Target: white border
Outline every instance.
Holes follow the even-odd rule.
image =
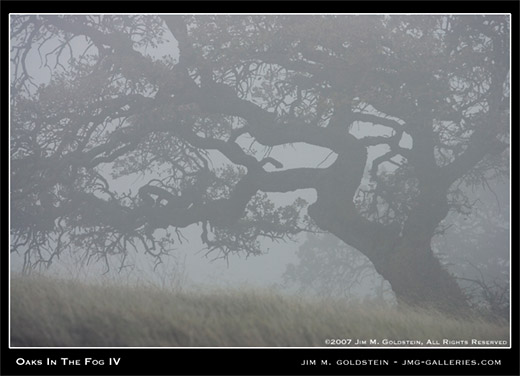
[[[511,226],[512,222],[511,203],[512,194],[511,145],[509,145],[509,201],[510,205],[509,216],[509,261],[510,265],[509,276],[510,297],[509,328],[509,346],[475,347],[464,346],[458,347],[437,347],[415,346],[403,347],[399,346],[373,347],[328,346],[322,347],[184,347],[116,347],[17,347],[11,346],[11,255],[10,250],[8,258],[9,278],[8,285],[9,291],[8,314],[8,321],[9,349],[23,350],[28,349],[254,349],[363,349],[367,350],[374,349],[463,349],[477,349],[481,350],[492,349],[498,349],[507,350],[512,348],[512,234]],[[18,15],[192,15],[203,16],[207,15],[220,16],[241,16],[250,15],[254,16],[271,15],[284,15],[295,16],[302,15],[311,16],[315,15],[328,16],[344,16],[405,15],[411,16],[430,15],[501,15],[509,17],[510,24],[512,27],[512,13],[448,13],[444,12],[434,13],[111,13],[9,13],[8,31],[9,41],[9,57],[11,48],[11,15]],[[509,45],[510,88],[513,84],[512,59],[512,37],[510,32]],[[11,113],[10,108],[11,88],[10,84],[8,97],[9,103],[8,123],[9,145],[11,138]],[[512,129],[512,89],[509,101],[510,110],[509,121],[510,134]],[[10,187],[11,180],[9,174],[9,199],[8,210],[9,220],[11,213]],[[9,80],[11,83],[11,64],[8,65]],[[8,169],[10,173],[11,162],[9,146],[9,154]],[[11,239],[9,235],[9,250]]]

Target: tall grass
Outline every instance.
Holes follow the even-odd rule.
[[[91,284],[45,277],[30,278],[14,277],[11,282],[11,346],[64,347],[132,346],[137,347],[200,347],[204,346],[227,347],[325,346],[325,339],[385,339],[436,340],[449,339],[508,340],[509,329],[506,323],[492,323],[477,319],[458,320],[443,316],[439,313],[398,309],[390,307],[374,307],[365,304],[349,305],[345,303],[302,299],[259,290],[198,292],[173,292],[151,287],[139,287]]]

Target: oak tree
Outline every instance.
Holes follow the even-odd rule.
[[[261,253],[261,238],[284,239],[304,231],[328,231],[367,257],[381,276],[388,281],[399,301],[451,311],[466,309],[465,298],[452,275],[445,270],[432,251],[431,240],[450,210],[462,210],[466,203],[462,187],[481,183],[508,173],[509,121],[509,19],[500,15],[359,16],[229,15],[201,16],[121,15],[13,15],[11,19],[11,163],[11,251],[22,254],[27,268],[50,263],[65,250],[85,253],[84,257],[109,261],[112,255],[124,256],[134,248],[159,257],[181,239],[183,229],[196,224],[209,251],[226,255],[233,252]],[[330,150],[329,164],[289,169],[269,154],[272,149],[302,143]],[[312,204],[301,199],[282,207],[269,200],[269,192],[292,192],[302,189],[314,189],[317,198]],[[115,190],[113,181],[141,175],[146,181],[123,192]],[[47,67],[49,81],[34,76],[34,65]]]

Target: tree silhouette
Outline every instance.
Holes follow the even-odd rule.
[[[433,254],[430,242],[448,212],[465,206],[459,184],[474,185],[508,172],[509,108],[509,24],[507,16],[143,16],[80,15],[53,16],[20,15],[11,17],[11,251],[23,254],[27,268],[50,263],[65,250],[82,251],[85,257],[109,261],[111,255],[125,256],[133,247],[159,257],[181,238],[183,229],[196,223],[209,250],[225,256],[232,252],[261,253],[260,238],[283,239],[301,232],[319,229],[331,233],[366,256],[390,284],[399,301],[451,311],[465,310],[465,299],[456,282]],[[330,165],[287,169],[269,154],[273,148],[300,143],[330,149]],[[277,206],[268,199],[269,192],[289,192],[309,188],[315,191],[318,199],[309,205],[302,198],[287,206]],[[115,191],[112,180],[141,174],[148,182],[124,193]],[[36,58],[51,71],[50,82],[38,81],[31,72]],[[157,228],[167,229],[164,236],[157,235]],[[373,158],[373,149],[386,151]],[[247,148],[253,140],[258,150]],[[155,52],[167,50],[160,58]]]

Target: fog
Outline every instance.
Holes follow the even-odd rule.
[[[12,15],[10,29],[10,172],[11,276],[39,274],[92,283],[154,286],[174,291],[269,290],[284,295],[374,304],[385,307],[403,304],[458,314],[474,310],[491,317],[509,318],[510,274],[510,179],[509,16],[460,16],[340,15],[336,16],[68,15]]]

